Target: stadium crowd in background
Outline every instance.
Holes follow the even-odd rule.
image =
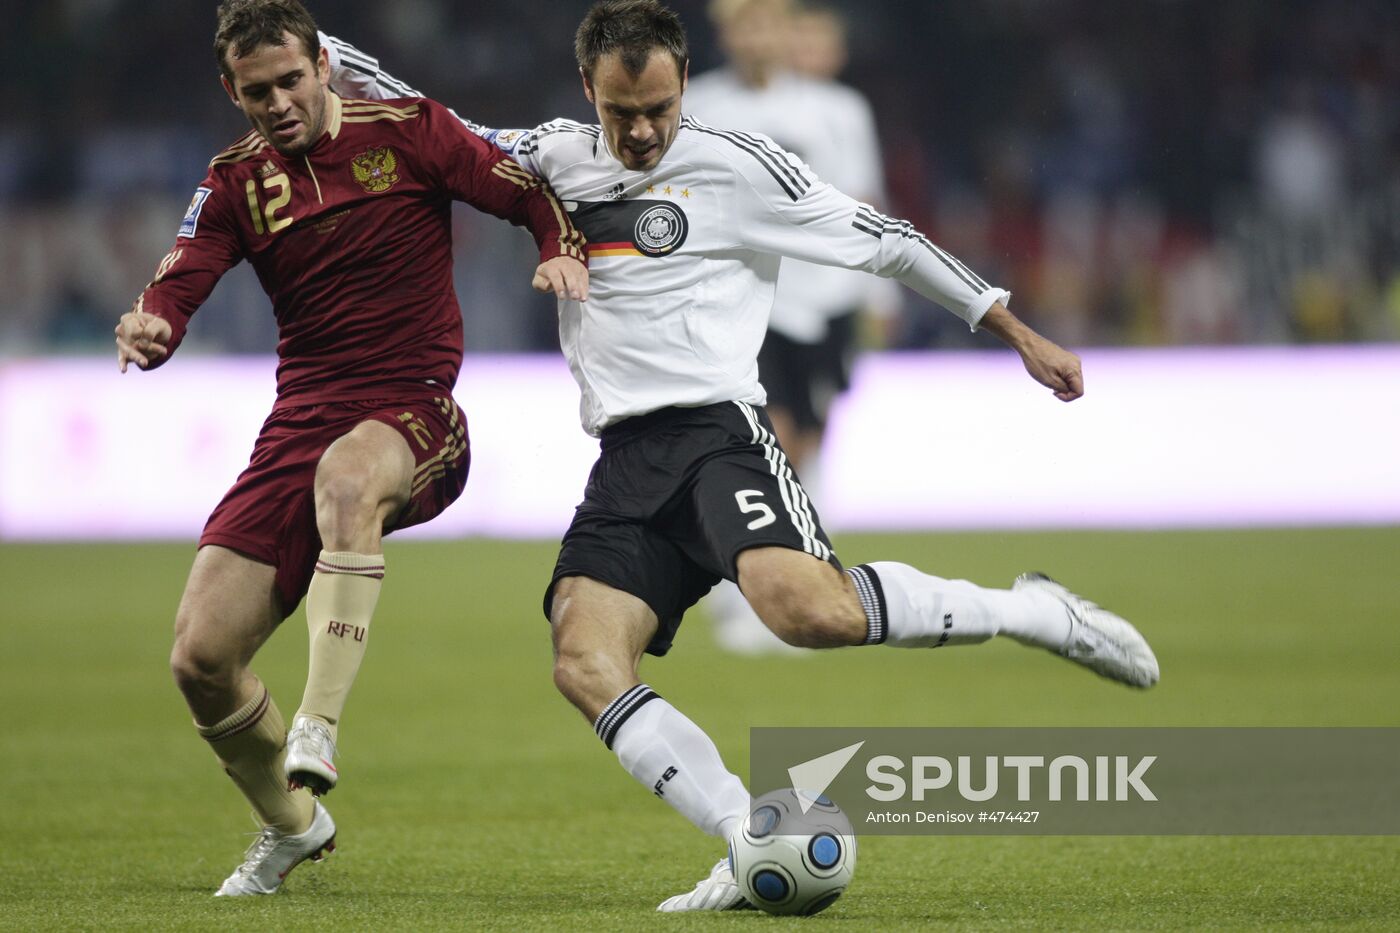
[[[1171,344],[1396,339],[1400,324],[1400,9],[1382,0],[1337,4],[1265,0],[1055,4],[983,0],[958,5],[836,0],[851,25],[850,61],[842,79],[870,97],[880,129],[891,211],[908,218],[966,261],[1014,289],[1018,308],[1045,333],[1068,344]],[[0,214],[7,232],[0,247],[0,353],[108,349],[109,315],[139,289],[144,260],[168,246],[171,213],[182,211],[207,159],[237,128],[237,116],[210,94],[145,106],[153,90],[210,80],[209,55],[188,38],[208,31],[212,7],[97,0],[84,4],[28,4],[9,25],[8,111],[0,124]],[[325,11],[326,28],[349,39],[372,35],[388,68],[410,63],[421,88],[487,125],[511,125],[559,115],[592,121],[578,94],[566,39],[586,4],[525,0],[506,6],[461,6],[438,0],[391,4],[346,0]],[[493,312],[466,322],[468,345],[484,350],[548,349],[555,339],[552,308],[515,288],[526,260],[506,232],[466,215],[458,216],[457,274]],[[205,348],[270,353],[275,340],[262,291],[246,268],[228,277],[195,327]],[[963,346],[975,339],[914,298],[894,342],[900,347]],[[693,29],[696,74],[722,60],[700,0],[674,4]]]

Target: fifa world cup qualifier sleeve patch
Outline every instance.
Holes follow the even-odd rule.
[[[194,238],[196,234],[198,221],[204,205],[209,196],[212,192],[212,188],[202,187],[197,188],[188,207],[177,233],[177,237],[184,238]]]
[[[509,155],[514,156],[521,143],[531,134],[528,130],[514,129],[483,129],[478,132],[486,141],[493,143],[500,149]]]

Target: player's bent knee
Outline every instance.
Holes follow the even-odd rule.
[[[571,699],[578,695],[589,692],[599,682],[616,679],[618,670],[624,666],[608,651],[580,643],[574,644],[567,638],[560,638],[556,640],[553,676],[556,687],[567,697]]]
[[[554,649],[553,679],[557,689],[590,719],[594,719],[620,694],[638,684],[638,667],[642,654],[658,628],[654,612],[636,597],[583,576],[567,576],[555,582],[549,609]]]
[[[586,693],[589,682],[589,678],[585,667],[574,658],[559,657],[555,660],[552,673],[554,685],[561,695],[576,705]]]
[[[583,653],[560,653],[556,658],[553,669],[553,681],[559,692],[586,715],[593,717],[621,692],[635,684],[637,675],[616,658],[601,652]]]
[[[170,663],[172,674],[179,689],[186,695],[216,695],[232,690],[240,675],[240,666],[236,657],[218,651],[187,637],[177,637],[171,652]]]
[[[638,675],[635,663],[614,645],[603,644],[583,633],[573,638],[568,627],[555,626],[555,658],[552,672],[554,685],[561,694],[588,717],[593,718],[620,693],[636,684]]]

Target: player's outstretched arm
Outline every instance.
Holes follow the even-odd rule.
[[[125,374],[128,364],[133,362],[143,371],[162,366],[181,346],[190,319],[214,289],[225,272],[241,261],[243,249],[236,220],[232,218],[227,195],[235,186],[213,170],[196,190],[178,231],[174,245],[159,263],[155,275],[115,327],[119,370]],[[246,225],[248,213],[245,206],[242,213]]]
[[[980,327],[989,331],[1019,353],[1028,372],[1038,382],[1052,390],[1056,398],[1066,402],[1072,401],[1084,395],[1081,361],[1076,355],[1041,336],[1014,316],[1002,303],[996,301],[981,319]]]
[[[134,309],[122,315],[114,331],[118,354],[119,371],[125,373],[129,362],[134,362],[138,367],[144,370],[150,367],[152,361],[164,358],[169,353],[168,346],[173,331],[170,323],[162,318],[139,310]]]
[[[733,209],[740,221],[732,226],[737,245],[763,253],[866,272],[896,280],[953,312],[974,330],[993,303],[1005,304],[1011,295],[1004,289],[992,286],[905,221],[886,216],[817,179],[799,159],[761,136],[754,136],[769,159],[735,158],[732,163],[740,180],[735,184]]]
[[[557,256],[540,264],[535,271],[531,285],[540,292],[552,293],[561,299],[586,300],[588,296],[589,274],[585,264],[568,256]]]

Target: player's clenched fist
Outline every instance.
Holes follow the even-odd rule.
[[[1080,398],[1084,393],[1084,387],[1081,361],[1077,355],[1037,335],[1035,340],[1022,349],[1022,358],[1027,370],[1038,382],[1051,389],[1057,399],[1067,402]]]
[[[558,297],[579,301],[588,299],[589,276],[587,267],[580,261],[564,256],[558,256],[541,264],[537,268],[532,281],[532,287],[542,292],[552,292]]]
[[[114,331],[118,353],[119,370],[125,374],[128,362],[134,361],[141,369],[149,368],[151,361],[165,356],[168,352],[167,347],[172,331],[171,325],[164,319],[148,313],[134,310],[124,313]]]

